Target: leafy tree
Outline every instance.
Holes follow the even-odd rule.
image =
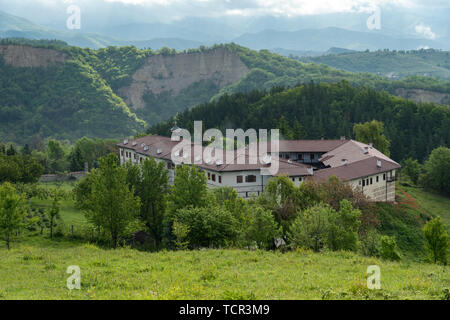
[[[339,211],[333,213],[329,218],[329,227],[328,246],[333,250],[345,250],[356,251],[358,243],[358,230],[361,223],[359,219],[361,211],[353,208],[352,204],[347,199],[341,201]]]
[[[191,248],[212,247],[216,248],[221,247],[226,247],[236,243],[239,235],[240,226],[238,222],[232,214],[224,208],[219,206],[203,207],[194,207],[190,206],[176,211],[174,215],[174,220],[188,228],[189,232],[186,238]]]
[[[22,156],[30,156],[31,154],[31,150],[28,144],[25,144],[25,145],[22,150]]]
[[[151,158],[145,160],[141,166],[133,166],[139,169],[137,179],[134,185],[136,194],[141,200],[140,216],[145,223],[158,247],[162,239],[162,235],[163,219],[166,211],[167,201],[167,196],[169,189],[169,175],[164,162],[157,163],[155,159]]]
[[[364,234],[360,237],[359,241],[360,247],[359,245],[360,251],[361,253],[366,256],[375,257],[379,256],[380,252],[380,243],[381,237],[379,233],[378,233],[376,229],[372,228],[372,229],[368,230],[368,232]]]
[[[72,172],[76,172],[83,171],[84,169],[84,161],[80,148],[77,146],[75,146],[71,153],[69,157],[70,159],[70,169]]]
[[[262,196],[258,200],[259,204],[265,208],[272,211],[275,216],[278,223],[280,223],[284,231],[287,231],[289,224],[296,215],[297,206],[296,188],[292,180],[285,176],[270,178]]]
[[[7,156],[13,156],[17,154],[17,152],[12,144],[11,144],[7,150],[6,153]]]
[[[373,143],[373,146],[381,152],[388,156],[390,155],[390,142],[384,134],[384,125],[381,121],[373,120],[371,122],[367,122],[360,124],[355,124],[353,130],[355,134],[357,140],[364,143]]]
[[[423,232],[426,242],[425,247],[434,263],[440,262],[446,265],[447,263],[447,259],[449,244],[450,243],[448,234],[446,230],[445,226],[442,222],[440,216],[439,216],[429,221],[424,227]]]
[[[450,194],[450,148],[440,147],[433,150],[430,155],[428,160],[424,163],[425,173],[423,179],[424,185],[429,188],[446,194]]]
[[[292,224],[288,234],[288,239],[291,245],[295,248],[301,247],[311,249],[318,253],[326,244],[329,232],[329,217],[334,214],[334,210],[327,205],[320,204],[305,210],[299,214]]]
[[[256,244],[258,248],[263,249],[269,249],[273,243],[274,238],[275,238],[281,234],[281,231],[278,226],[271,212],[260,207],[254,207],[248,209],[247,218],[246,239],[249,245]]]
[[[0,233],[5,241],[7,246],[8,250],[10,249],[10,244],[14,235],[22,228],[24,224],[24,220],[26,216],[25,201],[23,197],[17,193],[13,185],[7,182],[0,186]]]
[[[189,244],[189,241],[187,240],[190,230],[189,226],[186,225],[175,220],[173,224],[173,229],[172,231],[176,239],[174,241],[176,248],[180,250],[184,250],[188,248]]]
[[[49,140],[47,150],[50,163],[50,169],[51,169],[53,173],[59,172],[63,172],[66,167],[65,160],[65,153],[63,148],[60,142],[55,140]]]
[[[50,191],[51,197],[53,198],[52,203],[52,205],[48,212],[49,225],[50,233],[50,238],[53,239],[54,229],[57,225],[56,221],[61,219],[60,218],[60,202],[62,195],[63,194],[56,189],[54,189]]]
[[[402,168],[402,173],[403,173],[408,176],[415,185],[417,185],[422,169],[422,167],[418,161],[414,159],[410,158],[409,158],[404,161]]]
[[[112,154],[100,159],[100,166],[89,173],[86,182],[76,189],[78,204],[85,212],[87,220],[97,227],[106,231],[112,241],[113,247],[117,248],[119,239],[125,232],[129,224],[135,220],[138,214],[140,207],[140,199],[134,195],[134,190],[129,188],[126,180],[127,176],[127,172],[125,168],[120,165],[117,156]]]
[[[204,207],[207,203],[207,182],[206,175],[195,166],[180,165],[182,166],[177,166],[175,176],[174,183],[172,187],[172,191],[169,197],[171,210],[173,212],[179,209],[190,206],[195,207]]]

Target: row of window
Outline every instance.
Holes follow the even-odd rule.
[[[297,157],[294,156],[293,160],[303,161],[304,159],[304,154],[298,153],[300,154],[296,154]],[[319,154],[315,154],[311,153],[310,155],[309,153],[309,160],[318,160],[320,156]],[[292,158],[291,157],[289,153],[282,153],[280,157],[288,160]]]
[[[257,178],[256,177],[255,175],[247,175],[249,176],[245,176],[245,182],[248,183],[255,183]],[[244,179],[244,177],[242,176],[237,176],[236,179],[236,181],[238,184],[243,183]]]
[[[209,180],[215,182],[216,182],[216,174],[212,174],[209,172],[207,173],[208,179]],[[218,175],[218,182],[221,183],[222,183],[222,176]]]
[[[374,184],[373,183],[373,177],[369,178],[363,179],[359,181],[359,185],[362,185],[363,187]],[[387,180],[386,179],[386,173],[384,173],[383,176],[383,181]],[[377,184],[379,181],[379,176],[376,176],[375,178]]]

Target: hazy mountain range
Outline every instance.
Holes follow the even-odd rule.
[[[319,28],[306,28],[298,30],[288,30],[298,26],[312,26],[308,18],[304,18],[301,23],[270,17],[258,19],[250,19],[246,26],[241,28],[233,27],[226,21],[203,18],[194,19],[190,18],[170,23],[131,23],[122,25],[84,28],[80,30],[58,29],[42,25],[29,20],[0,11],[0,37],[20,37],[32,39],[54,39],[63,40],[72,45],[84,47],[97,48],[109,46],[134,45],[140,48],[147,48],[158,49],[164,46],[181,50],[218,43],[233,42],[255,50],[268,49],[276,52],[289,54],[293,51],[310,52],[310,55],[316,55],[326,51],[331,47],[336,47],[353,50],[402,49],[406,50],[423,48],[450,49],[450,36],[437,37],[428,39],[389,30],[369,31],[358,31],[328,26],[324,23],[318,23]],[[272,25],[285,29],[279,30],[263,27]],[[358,23],[350,25],[355,29]],[[317,18],[320,22],[323,17]]]

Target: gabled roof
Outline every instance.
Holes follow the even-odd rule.
[[[214,155],[211,159],[207,159],[203,158],[205,148],[201,146],[202,150],[202,159],[195,159],[194,150],[195,145],[191,142],[190,146],[191,150],[190,154],[191,158],[191,163],[203,169],[219,172],[252,171],[268,168],[270,164],[266,165],[261,163],[260,159],[254,156],[250,157],[247,147],[232,151],[228,151],[222,150],[222,162],[216,162],[215,159],[220,157]],[[133,150],[140,154],[166,160],[171,160],[172,150],[177,151],[175,148],[181,142],[177,141],[173,141],[169,138],[155,135],[140,138],[128,141],[127,144],[119,143],[117,147]],[[280,159],[276,159],[279,163],[279,170],[278,175],[285,174],[292,176],[302,176],[311,175],[308,171],[309,166],[303,164],[287,161]],[[227,159],[233,159],[233,163],[228,165]],[[182,147],[180,147],[180,159],[184,155],[181,153]],[[144,150],[145,145],[149,150]]]
[[[373,147],[368,145],[354,140],[350,140],[345,143],[330,151],[323,155],[321,159],[319,159],[325,166],[338,167],[342,165],[342,160],[345,159],[350,164],[358,161],[375,157],[391,162],[397,165],[399,164],[397,163]]]
[[[372,157],[336,167],[324,169],[314,172],[314,174],[311,178],[316,181],[327,181],[330,176],[334,176],[338,177],[341,181],[349,181],[374,175],[381,173],[387,172],[396,169],[398,169],[402,166],[392,161],[388,161],[384,159],[374,156]],[[379,160],[381,164],[381,168],[376,165]]]

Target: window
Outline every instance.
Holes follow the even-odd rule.
[[[373,178],[370,178],[370,183],[372,186],[373,182]]]
[[[366,181],[366,185],[369,185],[369,179],[367,177]]]
[[[256,182],[256,176],[254,175],[248,175],[250,176],[246,176],[246,182],[248,183],[252,183]]]
[[[208,172],[207,176],[208,174],[208,180],[211,180],[211,173]]]
[[[236,179],[237,183],[243,183],[243,176],[237,176]]]
[[[365,187],[366,183],[365,184],[365,180],[362,180],[362,186]]]
[[[212,174],[212,181],[215,182],[216,180],[216,175],[214,174]]]
[[[297,160],[303,160],[303,155],[302,154],[298,154],[297,158],[299,159]]]
[[[386,173],[384,173],[383,175],[383,179],[385,182],[386,178]]]
[[[138,155],[134,154],[134,158],[136,161],[137,156]]]
[[[222,182],[222,176],[218,176],[219,183],[221,184]]]
[[[125,155],[124,154],[124,152],[122,148],[121,150],[121,156]]]
[[[144,158],[140,157],[140,163],[144,162],[143,161],[143,159]]]
[[[169,170],[174,168],[173,163],[172,162],[168,162],[167,165],[167,167]]]
[[[293,177],[291,178],[294,183],[295,181],[295,177]]]
[[[376,181],[378,184],[379,180],[379,176],[376,176]]]

